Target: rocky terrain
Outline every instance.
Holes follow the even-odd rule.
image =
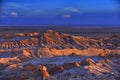
[[[90,33],[72,34],[62,33],[51,30],[48,30],[44,32],[14,32],[7,34],[9,33],[1,33],[0,36],[0,80],[41,80],[47,78],[45,79],[56,80],[120,80],[120,34],[119,32],[107,33]]]

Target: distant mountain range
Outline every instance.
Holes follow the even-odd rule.
[[[71,26],[65,25],[56,25],[44,26],[46,25],[42,26],[43,25],[39,26],[0,26],[0,30],[1,32],[8,31],[13,31],[11,30],[15,31],[13,30],[22,31],[20,30],[34,31],[38,31],[43,32],[49,29],[50,29],[61,32],[120,32],[120,26],[94,26],[90,25],[92,26],[88,25],[90,26],[85,25],[87,26],[83,25],[79,26],[75,25],[77,26],[69,25]]]

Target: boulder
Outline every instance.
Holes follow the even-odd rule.
[[[41,65],[43,66],[39,65],[38,65],[37,69],[40,69],[37,71],[37,75],[40,76],[42,80],[44,80],[49,79],[50,75],[47,70],[46,66]]]
[[[104,60],[99,60],[98,62],[102,63],[111,64],[113,63],[109,60],[111,59],[106,59]]]
[[[97,55],[100,57],[105,57],[107,55],[105,53],[101,53]]]
[[[72,53],[68,56],[78,56],[77,53]]]
[[[84,66],[85,65],[96,65],[96,63],[90,58],[88,58],[80,62],[80,65]]]

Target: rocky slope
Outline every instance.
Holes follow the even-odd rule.
[[[88,38],[81,36],[77,36],[66,34],[55,32],[57,31],[48,30],[47,32],[41,33],[36,33],[38,32],[32,33],[28,33],[25,37],[25,34],[21,34],[23,35],[22,37],[20,32],[19,35],[19,36],[15,36],[11,38],[10,35],[9,35],[7,39],[5,38],[1,38],[0,45],[0,52],[5,52],[20,51],[24,49],[37,49],[38,53],[48,54],[48,52],[50,56],[57,55],[58,53],[58,57],[60,55],[68,55],[71,53],[69,52],[74,53],[81,55],[97,55],[101,53],[110,53],[110,51],[117,50],[119,50],[120,42],[120,36],[118,35],[111,36],[102,38]],[[55,52],[55,54],[52,53]],[[16,34],[18,35],[18,33]]]
[[[47,78],[49,77],[52,80],[67,80],[90,80],[119,80],[120,72],[119,74],[120,68],[119,70],[120,64],[120,36],[119,34],[115,34],[107,36],[105,36],[100,34],[98,35],[103,36],[102,38],[98,36],[91,37],[91,36],[87,37],[79,35],[78,36],[62,33],[57,32],[52,30],[48,30],[48,31],[42,33],[38,32],[22,33],[17,33],[0,35],[0,80],[29,80],[33,79],[38,80],[44,76]]]

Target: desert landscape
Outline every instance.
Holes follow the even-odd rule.
[[[65,29],[62,29],[52,30],[56,28],[54,28],[41,30],[27,30],[13,29],[15,30],[3,29],[1,27],[0,36],[0,80],[120,80],[120,34],[119,29],[115,29],[119,31],[116,31],[108,30],[108,28],[106,32],[100,32],[105,30],[104,29],[100,31],[98,30],[100,29],[91,31],[86,28],[86,32],[82,29],[72,30],[65,31]]]
[[[0,0],[0,80],[120,80],[120,0]]]

